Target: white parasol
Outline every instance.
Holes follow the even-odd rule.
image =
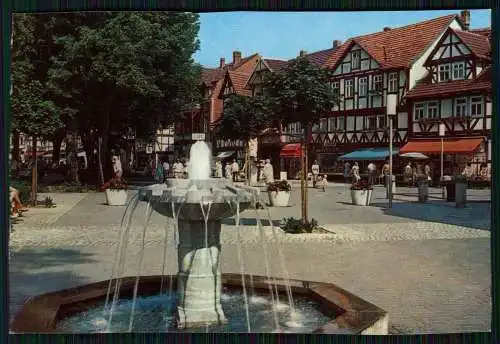
[[[400,157],[404,158],[419,159],[429,159],[429,157],[424,154],[417,152],[408,152],[410,153],[405,153],[400,155]]]

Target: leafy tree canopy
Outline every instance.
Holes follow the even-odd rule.
[[[227,139],[240,139],[248,141],[250,138],[258,136],[262,131],[270,126],[271,120],[273,114],[272,105],[269,98],[264,96],[249,97],[238,95],[230,95],[224,102],[223,114],[218,125],[218,136]]]
[[[286,69],[279,73],[267,74],[264,83],[264,92],[269,98],[278,119],[285,124],[299,122],[304,126],[319,122],[319,119],[325,116],[339,101],[338,97],[330,85],[330,80],[332,75],[330,71],[319,67],[303,57],[297,57]]]

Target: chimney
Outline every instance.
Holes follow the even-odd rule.
[[[334,48],[334,49],[341,45],[341,41],[339,40],[333,40],[332,44],[332,48]]]
[[[468,10],[462,10],[460,13],[460,19],[464,26],[464,30],[467,31],[469,30],[470,24],[470,11]]]
[[[392,29],[389,27],[384,27],[383,30],[385,32],[389,31]]]
[[[303,57],[308,53],[304,50],[300,50],[299,55],[301,57]]]
[[[241,52],[239,51],[233,51],[233,64],[236,64],[240,62],[241,60]]]
[[[222,68],[220,69],[224,68],[225,64],[225,59],[226,58],[222,57],[220,59],[220,64],[219,68]]]

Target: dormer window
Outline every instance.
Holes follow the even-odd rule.
[[[439,65],[439,82],[444,82],[450,80],[450,65],[448,64],[442,64],[444,65]]]
[[[453,63],[453,80],[463,80],[465,77],[465,63],[463,62],[455,62],[457,63]]]
[[[360,69],[361,52],[360,50],[356,50],[351,52],[351,69]]]

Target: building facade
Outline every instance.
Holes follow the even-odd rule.
[[[450,28],[440,40],[425,62],[427,73],[408,94],[408,107],[410,111],[410,139],[401,151],[417,151],[433,156],[438,160],[442,149],[445,155],[445,174],[456,173],[455,169],[461,169],[465,163],[471,163],[474,170],[478,172],[482,164],[491,165],[491,129],[492,107],[491,43],[486,32],[478,33],[457,30]],[[443,144],[441,146],[440,126],[444,129]]]

